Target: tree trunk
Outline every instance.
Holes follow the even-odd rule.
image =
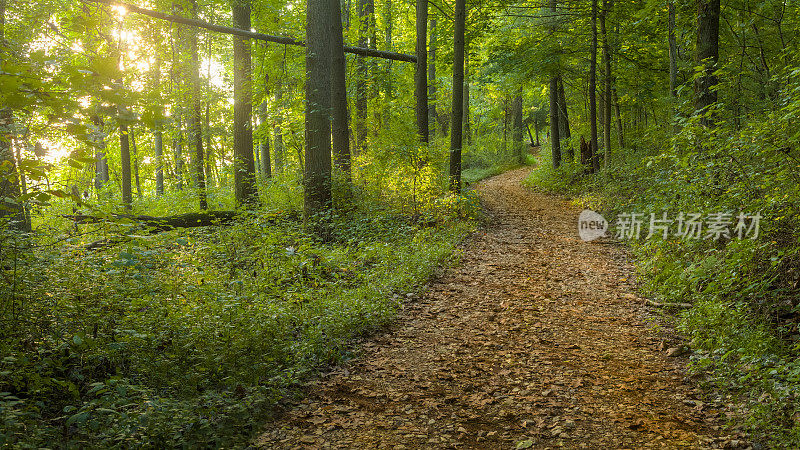
[[[269,128],[263,125],[262,123],[263,131],[259,146],[261,171],[265,180],[272,178],[272,173],[270,153],[270,139]]]
[[[463,100],[464,104],[463,111],[463,134],[467,144],[471,146],[472,138],[470,124],[470,98],[469,75],[469,55],[466,42],[465,41],[464,62],[464,72],[463,95]]]
[[[332,11],[334,15],[333,22],[333,29],[331,33],[331,73],[332,81],[331,85],[332,127],[332,147],[337,169],[342,173],[347,184],[352,183],[351,166],[349,120],[346,79],[346,62],[343,49],[343,30],[339,0],[330,0],[333,2]]]
[[[591,19],[592,35],[590,61],[589,84],[589,110],[591,132],[590,139],[590,145],[592,153],[591,164],[591,169],[594,174],[599,170],[598,135],[597,122],[596,76],[597,42],[598,38],[597,25],[597,0],[592,0],[591,8]]]
[[[250,41],[241,37],[233,36],[234,62],[234,117],[233,132],[234,174],[235,196],[237,206],[248,206],[256,204],[258,200],[256,185],[252,123],[252,91]],[[249,30],[251,26],[251,9],[250,0],[235,0],[232,6],[234,27]]]
[[[519,163],[524,163],[524,150],[525,146],[523,140],[523,130],[522,89],[520,86],[514,99],[513,122],[513,138],[515,153]]]
[[[670,0],[668,3],[668,34],[669,56],[669,67],[670,97],[677,98],[677,45],[675,32],[676,22],[676,13],[674,0]]]
[[[120,140],[121,181],[122,183],[122,202],[126,210],[132,210],[131,172],[131,162],[129,140],[129,133],[128,126],[121,122],[119,126]]]
[[[451,132],[449,166],[449,189],[458,194],[461,190],[461,161],[462,139],[463,110],[464,102],[463,96],[464,74],[465,40],[465,25],[466,7],[465,0],[455,0],[454,21],[454,44],[453,67],[453,81]]]
[[[703,68],[703,74],[695,80],[695,113],[700,116],[700,124],[709,127],[714,127],[715,119],[713,112],[708,110],[717,102],[717,94],[715,87],[718,82],[715,72],[719,55],[719,36],[720,0],[698,0],[697,36],[696,44],[697,52],[697,64]]]
[[[429,133],[433,130],[435,132],[438,121],[436,106],[437,105],[436,92],[436,57],[437,35],[437,18],[431,18],[430,26],[429,49],[428,82],[429,112]]]
[[[356,58],[356,69],[355,120],[356,148],[357,154],[363,153],[366,149],[367,131],[367,102],[368,90],[369,68],[366,58],[359,54]],[[359,25],[358,34],[358,46],[366,48],[369,43],[369,36],[370,28],[368,0],[357,0],[357,9]]]
[[[95,112],[91,119],[95,129],[94,131],[93,140],[96,147],[95,154],[95,188],[99,200],[101,197],[101,190],[108,183],[109,179],[108,163],[106,156],[106,145],[103,133],[104,124],[101,118]]]
[[[183,145],[184,141],[183,126],[181,114],[179,113],[176,124],[177,128],[177,135],[173,142],[175,162],[175,169],[177,181],[176,186],[177,190],[183,190],[184,172]]]
[[[164,140],[161,131],[160,125],[157,125],[153,132],[153,153],[155,153],[156,165],[156,195],[164,195]]]
[[[559,128],[560,117],[559,100],[559,78],[556,73],[550,78],[549,95],[550,125],[550,130],[552,157],[552,162],[554,169],[559,169],[561,162],[561,146]],[[550,0],[549,4],[551,11],[555,14],[557,11],[557,0]],[[554,21],[553,33],[556,26]]]
[[[552,163],[554,169],[558,169],[561,164],[561,158],[559,120],[560,117],[558,95],[558,77],[555,76],[550,79],[549,93],[550,113],[550,135],[552,155]]]
[[[275,91],[275,105],[278,110],[277,119],[273,126],[273,131],[275,138],[274,147],[275,169],[276,174],[280,174],[283,173],[285,162],[285,151],[281,126],[282,124],[282,92],[283,86],[280,81],[276,84]]]
[[[502,154],[505,158],[507,151],[508,132],[509,112],[508,99],[504,95],[503,100],[503,129]]]
[[[331,204],[331,66],[332,43],[330,38],[331,30],[336,26],[332,22],[337,15],[331,10],[335,3],[330,0],[309,0],[307,8],[306,33],[307,39],[306,58],[305,158],[304,181],[304,215],[307,219],[315,216],[329,208]]]
[[[604,159],[604,168],[608,170],[611,148],[611,103],[612,99],[611,88],[612,83],[610,46],[606,29],[606,20],[609,10],[613,4],[613,0],[603,0],[603,11],[601,16],[600,27],[603,38],[602,59],[604,70],[604,88],[603,115]]]
[[[392,0],[386,0],[385,7],[386,7],[384,20],[385,26],[385,35],[386,51],[393,51],[393,5]],[[392,73],[392,60],[385,61],[386,66],[385,81],[385,97],[387,101],[393,98]]]
[[[131,127],[129,130],[132,161],[134,178],[137,194],[137,198],[141,199],[142,195],[141,185],[139,173],[139,162],[138,151],[135,139],[134,129]]]
[[[617,129],[618,141],[620,150],[624,148],[624,144],[623,125],[622,121],[619,101],[616,89],[612,86],[612,90],[614,98],[615,111],[617,120]]]
[[[12,131],[14,119],[12,109],[4,105],[0,105],[0,220],[8,219],[11,228],[21,231],[29,231],[30,227],[28,223],[23,205],[15,201],[20,195],[20,189],[17,170],[17,165],[15,161],[12,143]],[[0,0],[0,46],[5,46],[5,26],[6,0]],[[0,66],[4,66],[5,51],[0,51]]]
[[[428,5],[427,0],[416,0],[416,55],[417,59],[415,69],[415,86],[417,130],[420,140],[425,143],[429,142],[428,92],[427,79],[427,27]]]
[[[559,137],[561,141],[571,138],[571,133],[568,114],[568,110],[562,76],[560,74],[557,78],[558,86],[558,97],[559,119]],[[566,147],[566,156],[569,162],[574,162],[574,148],[571,143],[568,143]]]

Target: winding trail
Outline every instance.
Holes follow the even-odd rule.
[[[362,341],[362,356],[311,383],[306,399],[286,409],[259,437],[258,445],[265,448],[579,448],[700,448],[721,446],[719,413],[697,400],[697,391],[685,381],[684,359],[667,357],[664,351],[675,340],[643,306],[630,281],[631,268],[621,247],[580,241],[576,233],[578,210],[562,199],[530,192],[519,184],[531,168],[523,168],[485,180],[477,188],[490,217],[489,225],[466,243],[462,263],[431,283],[421,298],[410,299],[392,328]]]

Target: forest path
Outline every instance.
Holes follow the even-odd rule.
[[[700,448],[720,445],[718,414],[696,399],[697,392],[684,381],[683,360],[667,357],[663,350],[672,338],[649,316],[629,281],[631,268],[621,247],[582,242],[576,233],[578,210],[562,199],[531,192],[520,185],[531,168],[521,168],[483,181],[477,189],[490,217],[488,226],[467,241],[462,262],[434,281],[420,298],[410,300],[392,327],[380,334],[363,340],[363,355],[310,384],[307,397],[269,424],[257,443],[264,448],[558,448]]]

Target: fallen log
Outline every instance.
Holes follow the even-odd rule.
[[[663,303],[657,302],[650,300],[645,300],[645,304],[652,307],[672,309],[690,309],[693,305],[689,303],[669,302]]]
[[[146,227],[153,233],[168,231],[177,228],[185,228],[207,226],[223,224],[230,222],[236,218],[241,212],[235,211],[207,211],[205,212],[196,212],[172,216],[158,217],[143,215],[117,214],[113,214],[109,216],[97,216],[81,214],[63,215],[63,217],[73,220],[77,224],[85,224],[111,222],[121,222],[130,221]]]

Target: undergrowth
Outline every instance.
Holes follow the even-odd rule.
[[[781,130],[789,129],[794,112],[785,110],[773,113],[768,121],[754,121],[738,130],[723,124],[713,132],[688,122],[681,133],[672,138],[667,130],[651,129],[629,138],[630,147],[612,153],[609,169],[589,176],[579,164],[569,163],[554,171],[549,149],[543,149],[536,169],[525,182],[532,189],[569,196],[580,206],[601,212],[612,226],[622,213],[643,213],[643,232],[640,239],[626,239],[634,255],[645,293],[667,302],[692,303],[692,308],[677,317],[678,329],[688,337],[693,351],[690,367],[719,398],[714,399],[735,410],[730,425],[748,430],[753,440],[773,448],[800,448],[800,332],[800,290],[800,233],[796,222],[800,209],[800,197],[796,188],[800,170],[794,151],[781,148]],[[675,221],[670,226],[670,235],[645,238],[651,212],[660,217],[666,212],[673,221],[680,212],[702,214],[703,218],[718,212],[731,214],[731,237],[691,239],[675,235]],[[759,235],[739,239],[732,230],[739,214],[761,214]]]
[[[330,214],[302,223],[302,191],[296,171],[286,172],[260,185],[263,208],[244,212],[230,225],[154,232],[128,221],[77,226],[65,217],[76,207],[69,199],[54,198],[33,213],[34,233],[26,236],[6,231],[0,237],[2,272],[0,299],[0,448],[87,447],[213,448],[246,446],[280,399],[297,392],[295,388],[320,369],[354,357],[352,340],[392,320],[408,293],[417,292],[437,269],[457,259],[456,245],[477,226],[479,204],[473,191],[460,195],[448,194],[444,145],[419,146],[412,132],[409,139],[395,139],[373,160],[357,160],[350,201],[338,203]],[[192,188],[158,197],[136,198],[133,211],[158,216],[195,211]],[[464,149],[469,183],[512,166],[487,145]],[[112,190],[80,206],[86,212],[100,215],[118,211],[119,201]],[[232,209],[230,188],[209,188],[211,209]],[[111,238],[110,244],[89,251],[85,245]],[[310,233],[316,221],[324,223],[325,234]],[[343,198],[343,184],[336,182],[337,198]]]

